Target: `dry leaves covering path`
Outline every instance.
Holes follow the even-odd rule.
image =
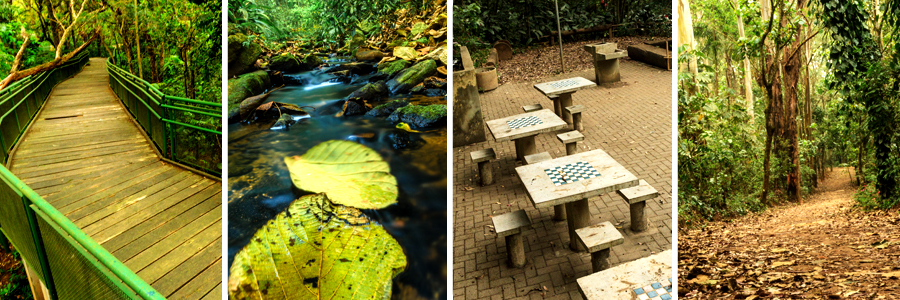
[[[727,222],[711,222],[704,229],[682,231],[678,237],[679,259],[679,297],[690,299],[900,299],[900,210],[865,212],[854,208],[852,196],[856,187],[850,183],[850,169],[835,169],[802,204],[793,204],[776,208]]]
[[[499,79],[501,84],[509,83],[534,82],[544,80],[548,77],[560,74],[559,44],[545,45],[547,44],[515,54],[511,60],[501,62],[498,71],[501,75]],[[563,55],[567,72],[587,70],[593,70],[593,64],[591,55],[582,49],[584,45],[608,42],[616,42],[618,49],[626,49],[631,45],[660,40],[669,37],[635,36],[619,37],[563,43]],[[631,60],[627,56],[621,60]]]

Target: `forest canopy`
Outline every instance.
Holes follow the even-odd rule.
[[[21,71],[57,61],[69,54],[80,50],[89,52],[91,56],[108,57],[111,62],[155,85],[166,94],[213,102],[221,102],[221,1],[198,1],[176,0],[157,1],[115,0],[0,0],[0,73],[8,75],[15,65],[15,54],[22,48],[23,54],[17,69]]]

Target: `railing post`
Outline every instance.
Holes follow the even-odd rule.
[[[29,201],[23,194],[21,198],[28,222],[30,227],[41,269],[42,269],[46,286],[49,292],[51,300],[55,300],[58,299],[57,295],[46,252],[34,211],[30,208]]]

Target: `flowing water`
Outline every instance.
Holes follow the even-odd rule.
[[[404,131],[385,119],[360,116],[334,117],[334,108],[339,101],[366,83],[348,84],[329,82],[333,76],[316,71],[290,75],[302,85],[284,87],[272,93],[268,100],[299,105],[311,114],[307,117],[297,118],[298,123],[285,130],[270,129],[270,124],[230,124],[229,129],[229,244],[228,263],[230,267],[235,255],[249,242],[253,234],[303,193],[294,187],[283,159],[287,156],[301,155],[317,144],[330,140],[348,140],[360,143],[378,152],[390,166],[391,172],[397,179],[399,187],[398,203],[379,210],[366,210],[365,213],[379,222],[397,239],[407,255],[408,268],[394,280],[394,297],[409,298],[416,294],[427,299],[446,299],[447,249],[447,190],[446,127],[423,129],[421,133],[409,133],[410,146],[397,150],[393,147],[392,137]],[[445,97],[399,96],[384,100],[404,99],[413,104],[446,104]]]

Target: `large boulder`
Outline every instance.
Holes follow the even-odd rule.
[[[388,91],[387,87],[384,82],[381,81],[373,83],[370,83],[355,91],[348,96],[348,98],[359,98],[367,100],[374,102],[379,100],[383,97],[388,95]]]
[[[232,121],[232,117],[240,115],[239,110],[241,102],[245,99],[262,93],[271,86],[270,78],[267,72],[263,71],[258,71],[246,74],[236,78],[228,80],[228,95],[229,121]]]
[[[362,115],[366,114],[368,110],[363,99],[355,98],[350,98],[344,102],[343,111],[343,116],[349,116]]]
[[[375,50],[368,50],[364,51],[358,51],[356,55],[357,60],[360,61],[380,61],[384,56],[384,55],[381,51]]]
[[[424,79],[432,75],[436,71],[437,65],[435,61],[429,59],[418,63],[412,67],[404,70],[389,81],[387,83],[388,88],[392,94],[403,94],[409,92],[414,87],[424,81]]]
[[[358,75],[364,75],[369,74],[375,71],[376,69],[374,65],[369,63],[345,63],[343,64],[337,65],[324,70],[325,73],[331,73],[341,71],[348,70],[352,73]]]
[[[275,56],[271,58],[268,66],[272,70],[280,71],[285,72],[292,72],[297,71],[300,67],[300,63],[298,59],[292,54],[288,53],[282,53],[282,54]]]
[[[316,55],[314,54],[309,54],[304,58],[299,60],[300,62],[300,71],[305,71],[312,70],[320,65],[324,63],[322,59]]]
[[[404,122],[414,127],[423,128],[433,127],[446,124],[447,110],[447,105],[437,104],[435,105],[422,106],[412,105],[404,106],[394,111],[387,119],[388,121],[395,122]]]
[[[410,62],[405,60],[399,59],[401,60],[397,60],[390,62],[385,62],[378,65],[378,71],[383,74],[387,75],[389,79],[404,69],[409,68]]]
[[[229,49],[228,76],[230,78],[255,70],[255,65],[256,61],[263,52],[261,46],[251,41],[252,42],[247,43],[247,37],[242,34],[236,34],[229,37],[228,45]]]
[[[394,100],[389,102],[379,105],[374,108],[367,113],[366,112],[366,116],[371,117],[386,117],[390,115],[395,111],[400,108],[409,105],[408,101],[400,100]]]

